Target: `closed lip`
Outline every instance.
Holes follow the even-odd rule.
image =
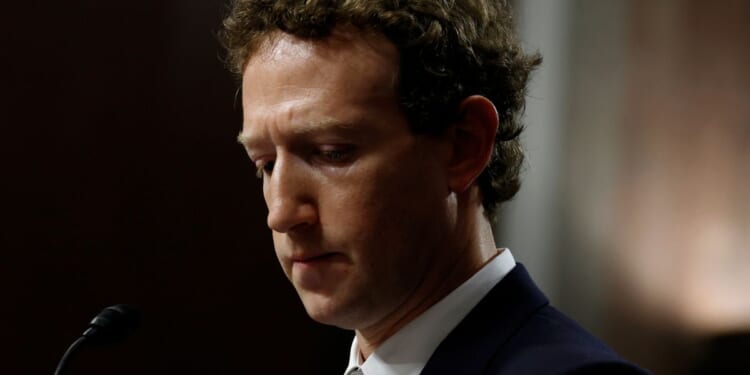
[[[308,254],[304,254],[296,255],[291,258],[292,262],[299,262],[303,263],[305,262],[309,262],[322,259],[326,257],[331,256],[337,254],[337,253],[330,252],[328,253]]]

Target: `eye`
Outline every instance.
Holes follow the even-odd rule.
[[[322,161],[327,163],[338,164],[344,163],[348,161],[351,157],[353,153],[353,147],[347,146],[338,146],[332,147],[328,146],[320,149],[316,152],[316,156]]]
[[[256,163],[256,177],[260,179],[262,178],[265,173],[269,174],[272,172],[274,165],[274,161],[270,160],[272,161],[260,162]]]
[[[330,151],[325,151],[321,152],[321,156],[329,161],[335,162],[339,162],[345,159],[346,155],[345,151],[339,150],[332,150]]]

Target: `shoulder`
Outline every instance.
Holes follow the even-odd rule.
[[[548,300],[533,282],[524,267],[520,263],[488,293],[440,344],[427,363],[423,371],[424,375],[465,374],[580,374],[602,373],[625,374],[648,374],[623,359],[605,344],[572,320],[550,305]]]
[[[550,374],[648,374],[645,371],[626,361],[606,345],[575,322],[551,306],[545,305],[527,319],[509,339],[495,355],[490,363],[488,373],[493,374],[507,373]]]

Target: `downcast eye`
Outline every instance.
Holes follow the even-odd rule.
[[[256,177],[261,178],[263,177],[264,173],[268,173],[269,175],[272,171],[274,166],[274,161],[268,161],[256,166],[257,171],[256,172]]]
[[[345,146],[337,146],[335,147],[326,147],[321,149],[316,152],[318,159],[324,162],[331,163],[343,163],[348,161],[351,157],[354,151],[353,147]]]
[[[325,151],[321,152],[321,156],[330,161],[336,162],[344,160],[346,156],[346,152],[341,150],[333,150],[329,151]]]

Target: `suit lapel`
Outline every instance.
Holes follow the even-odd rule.
[[[523,265],[518,263],[480,302],[454,330],[444,339],[430,358],[422,372],[423,375],[455,374],[481,374],[491,359],[535,311],[548,304],[548,300],[534,284]]]

